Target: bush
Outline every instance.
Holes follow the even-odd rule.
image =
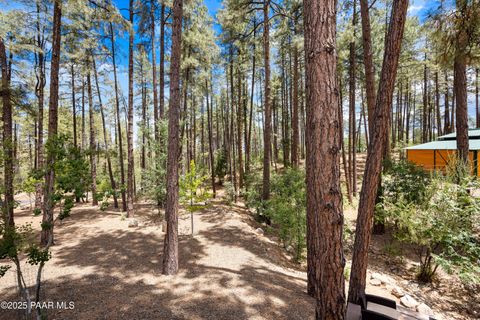
[[[269,218],[266,216],[265,209],[265,204],[262,198],[262,191],[263,183],[262,176],[257,173],[253,172],[250,174],[245,176],[245,183],[248,187],[244,194],[246,206],[250,208],[255,210],[255,217],[257,221],[262,222],[268,221]]]
[[[219,184],[222,185],[223,183],[224,178],[227,173],[227,162],[226,151],[224,148],[220,148],[222,149],[217,150],[215,157],[215,175],[219,180]]]
[[[224,185],[225,194],[227,202],[230,206],[235,200],[235,190],[232,182],[230,181],[226,181],[222,184]]]
[[[154,200],[159,207],[164,207],[166,199],[167,189],[166,168],[167,158],[167,154],[164,142],[167,140],[167,132],[168,126],[167,121],[162,120],[159,124],[159,141],[152,138],[150,142],[154,150],[154,154],[153,165],[147,167],[147,169],[142,171],[142,191],[147,198]]]
[[[288,168],[283,174],[274,175],[272,178],[271,189],[271,197],[266,203],[266,215],[270,218],[273,225],[278,226],[279,230],[279,235],[286,247],[293,246],[295,254],[294,258],[297,261],[301,260],[306,246],[306,204],[305,181],[305,172],[297,169]]]
[[[478,223],[480,216],[480,201],[469,192],[473,189],[480,189],[480,184],[468,175],[457,176],[453,178],[449,175],[436,175],[428,179],[424,179],[424,173],[415,175],[403,174],[405,181],[399,182],[399,186],[391,187],[388,181],[395,181],[395,176],[390,175],[384,178],[385,185],[389,187],[389,191],[384,193],[382,200],[379,206],[389,223],[394,226],[394,235],[398,240],[415,245],[419,258],[420,265],[417,276],[418,280],[425,282],[432,281],[439,266],[447,272],[457,274],[464,280],[480,282],[480,268],[478,264],[480,257],[480,240],[478,232]]]
[[[73,197],[65,197],[63,207],[58,217],[61,221],[62,220],[70,216],[71,209],[74,207],[74,202]]]
[[[392,162],[386,166],[385,174],[382,181],[383,197],[393,201],[397,200],[400,196],[409,202],[419,203],[423,201],[428,184],[429,185],[431,178],[429,173],[411,162],[405,161],[401,161],[397,162]]]
[[[66,193],[72,192],[76,198],[84,198],[91,185],[91,178],[89,164],[86,158],[85,152],[74,146],[62,146],[61,149],[57,149],[57,158],[55,163],[56,183],[56,189]]]

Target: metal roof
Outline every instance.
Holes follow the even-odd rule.
[[[480,129],[470,129],[469,128],[468,133],[469,138],[478,139],[480,139]],[[438,137],[438,140],[455,140],[456,138],[456,132],[455,132],[453,133],[452,133]]]
[[[407,150],[456,150],[457,148],[456,140],[441,140],[439,141],[434,141],[423,144],[413,146],[405,148]],[[480,150],[480,140],[473,139],[469,139],[469,150]],[[475,130],[479,131],[480,134],[480,130]]]

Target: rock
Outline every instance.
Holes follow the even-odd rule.
[[[431,316],[435,315],[434,314],[431,308],[424,303],[420,303],[416,308],[417,312],[418,312],[425,315]]]
[[[290,253],[294,253],[294,248],[290,245],[286,247],[286,251]]]
[[[257,234],[263,235],[264,234],[264,230],[262,228],[258,228],[255,230]]]
[[[397,286],[393,286],[390,291],[392,295],[398,298],[400,298],[404,296],[405,294],[402,289]]]
[[[378,273],[375,272],[371,274],[371,279],[375,279],[380,281],[383,284],[390,284],[394,282],[395,281],[388,276]]]
[[[372,285],[377,286],[379,286],[383,283],[378,279],[370,279],[369,283]]]
[[[416,306],[420,304],[414,299],[414,298],[407,294],[400,298],[400,300],[401,304],[406,307],[411,309],[415,309]]]
[[[128,226],[129,227],[138,227],[138,221],[135,219],[131,219],[130,221],[129,219]]]

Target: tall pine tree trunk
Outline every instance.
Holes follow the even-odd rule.
[[[58,120],[59,79],[61,36],[61,18],[62,14],[61,1],[55,1],[54,6],[52,45],[52,54],[50,80],[49,116],[48,133],[48,143],[55,144],[57,138]],[[53,199],[55,178],[55,172],[54,165],[56,158],[56,154],[55,150],[52,150],[47,153],[44,194],[41,240],[41,244],[47,246],[54,243],[53,226],[54,203]]]
[[[298,48],[295,43],[293,46],[293,81],[292,114],[291,120],[292,132],[292,137],[291,158],[292,166],[296,168],[299,166],[299,158],[298,154],[299,148],[299,105],[298,107],[299,99],[299,77]],[[299,19],[295,19],[294,27],[296,35],[298,32],[297,28],[298,20]]]
[[[14,188],[13,184],[14,176],[14,157],[12,133],[12,110],[10,84],[10,78],[8,68],[6,50],[4,41],[0,36],[0,59],[2,80],[1,85],[1,91],[3,111],[2,113],[3,127],[3,144],[4,180],[4,201],[2,205],[3,214],[5,218],[5,237],[9,236],[13,236],[14,220],[14,209],[15,205],[14,196]]]
[[[457,35],[454,62],[454,88],[456,104],[456,125],[457,147],[457,152],[460,159],[466,163],[468,162],[469,152],[468,123],[467,87],[466,68],[467,61],[466,52],[468,37],[466,30],[460,29]],[[457,3],[457,10],[461,13],[467,9],[467,0],[459,0]],[[465,16],[463,13],[461,16]]]
[[[128,70],[128,110],[127,133],[127,217],[130,217],[134,215],[134,172],[133,127],[133,112],[134,114],[133,105],[133,76],[134,78],[133,69],[133,61],[134,49],[133,45],[134,39],[134,31],[131,31],[129,35],[129,47]],[[134,0],[130,0],[129,11],[129,19],[132,26],[133,26],[134,8]]]
[[[71,67],[71,84],[72,104],[72,111],[73,131],[73,138],[74,146],[76,149],[77,145],[77,131],[76,110],[75,89],[75,80],[74,65],[72,62]]]
[[[271,145],[271,125],[272,117],[271,119],[270,98],[270,59],[269,28],[269,0],[264,0],[263,10],[264,28],[263,35],[264,57],[265,78],[264,87],[265,91],[264,96],[264,110],[265,114],[264,143],[263,170],[262,200],[268,200],[270,196],[270,167]]]
[[[178,269],[178,195],[179,191],[178,180],[179,137],[180,103],[180,71],[181,53],[182,31],[183,0],[174,0],[172,9],[173,13],[172,36],[171,62],[170,73],[170,94],[169,115],[168,138],[167,177],[167,194],[165,215],[167,222],[167,228],[164,243],[163,266],[163,274],[171,275],[177,273]]]
[[[475,103],[476,109],[476,128],[480,128],[480,109],[479,90],[479,82],[480,68],[476,68],[476,74],[475,81],[476,79],[475,86],[475,97],[476,105]]]
[[[373,131],[373,127],[374,119],[376,98],[375,83],[375,74],[373,62],[373,51],[371,35],[371,30],[369,14],[369,5],[368,0],[360,0],[361,15],[362,25],[362,32],[363,56],[365,68],[366,88],[367,103],[368,117],[368,122],[369,134],[371,135]]]
[[[160,81],[159,102],[159,118],[162,119],[164,118],[164,67],[165,45],[165,5],[163,0],[161,6],[160,39],[160,75],[159,83]]]
[[[151,0],[150,3],[150,11],[151,33],[151,44],[152,66],[152,78],[153,102],[154,124],[154,137],[157,142],[159,138],[158,117],[158,107],[157,84],[156,58],[155,34],[155,2],[157,1]]]
[[[428,71],[426,62],[427,58],[427,54],[425,51],[424,58],[424,73],[423,94],[423,107],[422,112],[423,110],[422,116],[423,114],[422,123],[422,141],[423,143],[427,142],[428,138],[428,112],[427,114],[428,108],[428,94],[427,75]]]
[[[381,72],[374,117],[375,121],[374,130],[371,136],[360,198],[353,255],[349,289],[348,301],[359,304],[365,297],[366,274],[368,262],[368,251],[373,224],[374,210],[381,173],[384,154],[388,141],[389,124],[391,120],[391,108],[396,75],[408,5],[408,0],[394,0],[389,29],[386,40],[384,59]]]
[[[122,211],[127,211],[127,205],[125,189],[125,178],[124,161],[123,142],[121,125],[120,108],[120,102],[118,85],[116,64],[115,45],[114,33],[113,29],[113,25],[110,21],[109,28],[110,26],[110,35],[112,56],[112,60],[114,75],[115,102],[115,108],[117,127],[117,137],[119,157],[120,171],[120,185],[122,201]]]
[[[250,107],[250,111],[248,127],[248,131],[246,143],[246,165],[245,163],[246,174],[248,175],[250,172],[251,150],[252,132],[253,115],[254,105],[253,101],[254,101],[255,86],[256,56],[255,52],[256,50],[255,42],[256,36],[256,21],[254,17],[254,27],[253,25],[254,31],[253,35],[252,58],[252,69],[251,84]]]
[[[209,102],[209,93],[208,80],[205,80],[206,92],[207,119],[208,132],[209,148],[209,155],[211,174],[211,180],[213,196],[214,198],[216,197],[215,178],[215,165],[213,145],[212,128],[212,113],[211,109],[213,109],[213,104]],[[212,94],[213,96],[213,91]]]
[[[94,110],[91,81],[91,64],[88,60],[87,67],[88,71],[87,76],[87,85],[89,108],[89,119],[90,135],[89,144],[90,166],[92,183],[91,187],[92,197],[92,205],[98,205],[97,195],[96,190],[96,178],[97,174],[96,169],[96,144],[95,131]]]
[[[82,77],[82,99],[81,118],[81,139],[82,137],[81,145],[81,149],[84,150],[85,150],[86,142],[86,137],[85,114],[85,80],[83,76]]]
[[[98,78],[98,72],[96,66],[95,58],[92,56],[94,72],[96,88],[98,97],[102,123],[104,141],[108,172],[111,186],[113,192],[114,208],[118,208],[118,202],[116,190],[116,184],[113,172],[111,161],[110,150],[109,146],[111,141],[107,134],[106,122],[105,118],[105,114],[101,97],[100,88]]]
[[[353,35],[353,39],[350,43],[349,47],[350,51],[349,64],[350,64],[349,77],[349,109],[350,113],[349,120],[349,133],[350,137],[349,142],[350,165],[349,166],[351,170],[351,184],[353,195],[356,196],[357,190],[357,179],[356,156],[356,103],[355,99],[356,93],[356,67],[355,54],[356,48],[355,44],[356,32],[357,15],[356,10],[356,1],[354,0],[353,5],[353,14],[352,21]]]
[[[237,90],[238,94],[237,105],[237,143],[238,161],[239,181],[239,185],[238,187],[240,191],[243,186],[244,180],[243,157],[243,145],[242,141],[243,121],[243,114],[242,109],[243,111],[242,100],[242,84],[241,79],[242,75],[240,73],[240,67],[237,72],[238,80],[238,85]]]
[[[307,219],[307,248],[308,262],[315,262],[316,304],[316,320],[343,320],[345,316],[345,282],[343,273],[345,261],[342,244],[343,226],[342,198],[340,184],[340,163],[341,135],[338,94],[338,85],[336,79],[336,1],[330,0],[322,1],[304,0],[304,9],[306,77],[306,104],[307,108],[306,149]],[[312,272],[311,266],[307,272]]]
[[[38,61],[37,72],[37,81],[35,89],[38,104],[37,127],[36,161],[38,170],[43,170],[44,161],[43,134],[44,108],[44,88],[46,84],[45,71],[45,60],[43,51],[45,46],[44,43],[44,37],[41,32],[40,21],[40,9],[38,1],[37,3],[37,41],[38,53],[36,53]],[[35,193],[35,210],[41,210],[42,206],[43,186],[40,182],[35,185],[36,192]]]
[[[445,83],[444,102],[444,113],[445,111],[444,118],[444,133],[446,134],[451,133],[450,113],[449,104],[449,96],[448,79],[448,75],[446,70],[444,74]]]

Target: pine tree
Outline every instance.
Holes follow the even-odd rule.
[[[342,199],[340,184],[339,154],[341,142],[341,133],[338,125],[339,115],[336,72],[336,1],[321,2],[305,0],[304,5],[305,50],[306,68],[306,90],[307,122],[306,133],[307,233],[307,263],[314,265],[308,267],[308,274],[314,272],[316,305],[316,319],[345,319],[345,301],[343,268],[345,263],[342,244],[343,224]]]
[[[49,116],[46,169],[43,208],[41,243],[48,246],[54,242],[53,227],[54,194],[55,172],[54,166],[56,155],[55,147],[57,143],[58,115],[59,78],[60,58],[61,25],[62,9],[62,5],[61,1],[55,1],[54,6],[52,45],[52,55],[50,81]]]
[[[376,101],[374,120],[374,130],[371,134],[368,149],[365,172],[360,197],[353,255],[349,288],[348,301],[359,304],[365,299],[366,274],[368,259],[368,251],[373,223],[374,209],[384,155],[388,142],[387,138],[391,116],[389,108],[392,104],[394,87],[405,23],[408,5],[408,0],[395,0],[393,4],[389,28],[386,40],[384,58]]]
[[[168,137],[167,183],[167,196],[165,212],[167,227],[164,243],[163,264],[163,273],[168,275],[177,273],[178,269],[178,195],[179,191],[178,178],[179,138],[180,102],[180,63],[181,57],[182,35],[183,0],[174,0],[173,5],[172,43],[171,56],[170,79],[170,93],[169,114]]]

